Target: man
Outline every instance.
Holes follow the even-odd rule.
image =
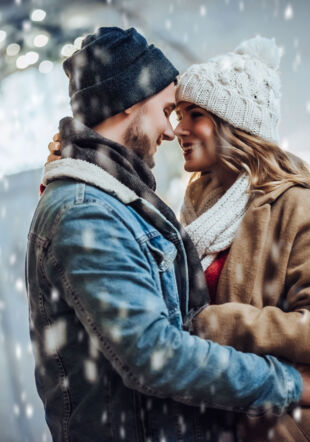
[[[207,291],[196,252],[172,212],[155,194],[155,181],[150,169],[153,165],[153,156],[162,140],[173,140],[174,134],[168,118],[175,105],[174,84],[178,72],[160,50],[151,45],[134,29],[100,28],[95,34],[85,37],[81,49],[64,62],[64,69],[70,80],[69,90],[74,118],[64,118],[60,124],[62,159],[46,165],[44,177],[45,190],[40,200],[30,228],[26,267],[30,309],[30,328],[35,351],[37,387],[46,411],[46,416],[54,441],[171,441],[218,440],[220,432],[208,407],[257,413],[271,409],[271,403],[277,412],[301,399],[302,379],[295,369],[271,357],[262,358],[202,340],[183,330],[183,325],[207,300]]]

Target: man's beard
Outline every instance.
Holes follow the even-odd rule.
[[[125,147],[132,149],[151,169],[155,166],[155,162],[153,156],[151,153],[152,149],[152,145],[151,140],[147,135],[147,134],[142,132],[141,127],[141,117],[137,116],[132,123],[128,128],[125,133],[124,137],[124,141]]]

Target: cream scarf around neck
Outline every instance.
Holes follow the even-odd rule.
[[[247,208],[249,200],[249,180],[246,174],[241,174],[231,187],[225,192],[217,178],[210,173],[207,173],[191,183],[186,190],[184,202],[181,211],[181,221],[197,249],[204,271],[213,262],[218,253],[230,247]]]

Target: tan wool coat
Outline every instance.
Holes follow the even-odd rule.
[[[256,196],[252,201],[244,217],[232,244],[218,283],[216,303],[204,309],[196,318],[194,324],[195,334],[224,345],[229,345],[243,352],[251,352],[261,355],[273,355],[295,363],[310,363],[310,189],[287,183],[269,193]],[[241,423],[240,428],[246,434],[245,441],[254,442],[271,440],[279,442],[301,442],[310,441],[310,408],[301,408],[280,417],[249,418],[242,416],[236,416]]]

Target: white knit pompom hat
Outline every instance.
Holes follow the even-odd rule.
[[[193,65],[180,77],[176,95],[177,102],[183,101],[192,102],[213,113],[234,126],[272,142],[279,144],[278,127],[280,116],[280,100],[281,96],[279,70],[281,51],[274,40],[258,36],[242,43],[232,52],[212,58],[206,63]]]

